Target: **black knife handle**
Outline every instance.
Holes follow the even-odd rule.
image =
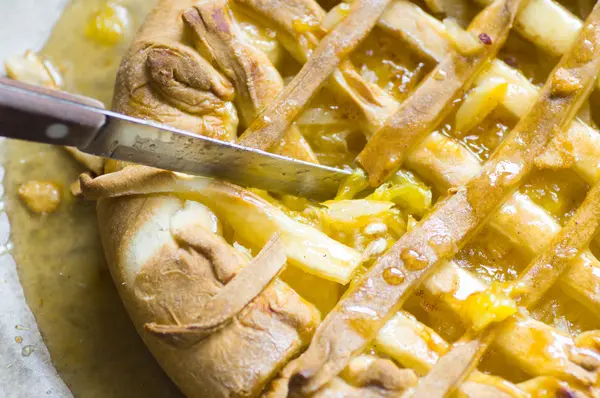
[[[90,98],[69,94],[61,91],[44,88],[0,77],[0,136],[17,139],[60,145],[84,147],[93,140],[99,130],[105,123],[106,117],[96,111],[88,110],[85,106],[97,108],[103,108],[102,103]]]

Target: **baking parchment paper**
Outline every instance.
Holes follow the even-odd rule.
[[[72,395],[60,378],[51,362],[49,353],[43,342],[35,320],[27,305],[16,271],[16,264],[8,251],[10,229],[7,216],[0,203],[0,396],[11,398],[48,397],[71,397]],[[41,48],[68,0],[0,0],[0,74],[4,74],[3,63],[7,56],[24,53],[28,49],[37,50]],[[15,337],[28,341],[26,345],[14,344]],[[5,172],[0,169],[0,183]],[[4,190],[0,185],[0,201]]]

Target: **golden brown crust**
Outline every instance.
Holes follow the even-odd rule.
[[[85,173],[80,176],[80,182],[86,198],[92,200],[111,198],[129,195],[137,195],[158,192],[152,188],[168,186],[176,181],[177,177],[174,173],[145,166],[136,166],[126,166],[116,174],[116,172],[106,174],[97,178],[93,178]],[[211,179],[206,179],[207,183],[210,183]]]
[[[184,199],[197,200],[213,209],[223,220],[236,229],[236,233],[248,244],[260,249],[276,231],[282,235],[284,247],[289,261],[310,273],[315,273],[335,282],[346,284],[362,261],[362,256],[355,250],[331,238],[319,230],[291,218],[278,207],[249,191],[231,184],[202,177],[194,177],[155,169],[143,166],[128,166],[120,171],[103,175],[94,179],[85,175],[81,176],[81,185],[85,198],[96,199],[136,195],[171,194]],[[311,250],[304,250],[307,245]]]
[[[125,56],[117,74],[113,104],[113,108],[131,116],[150,119],[188,131],[229,141],[235,140],[237,132],[237,115],[230,101],[234,100],[234,90],[230,82],[194,50],[192,46],[185,39],[183,22],[180,15],[196,2],[192,0],[166,1],[162,0],[146,20],[139,33]]]
[[[232,248],[223,244],[210,243],[222,239],[210,232],[204,232],[205,252],[194,251],[190,242],[179,243],[167,240],[159,247],[136,242],[142,232],[150,226],[162,223],[165,215],[173,222],[177,213],[183,210],[182,200],[167,196],[131,197],[99,200],[98,212],[100,229],[111,272],[127,309],[138,331],[159,362],[184,393],[190,397],[219,396],[243,396],[256,394],[278,369],[294,356],[311,335],[319,320],[318,312],[278,279],[271,284],[227,325],[203,340],[185,348],[174,346],[146,331],[143,325],[154,322],[161,324],[189,324],[200,318],[207,303],[222,290],[228,280],[246,261]],[[139,249],[155,251],[146,263],[135,265],[137,244],[142,245]],[[158,226],[149,236],[158,237],[162,227]],[[196,225],[196,231],[203,226]]]
[[[145,329],[151,333],[173,344],[187,346],[195,344],[224,327],[267,287],[270,282],[275,278],[285,264],[286,260],[283,248],[276,234],[265,246],[260,253],[216,294],[207,301],[202,309],[198,311],[200,317],[189,324],[163,325],[152,322],[144,325]],[[210,253],[210,258],[214,264],[221,262],[223,258],[227,259],[227,243],[223,241],[217,244],[213,243],[217,236],[211,236],[212,233],[201,228],[187,229],[174,231],[175,238],[189,245],[193,249],[202,253]],[[219,267],[214,271],[219,276]],[[224,277],[217,278],[223,282]],[[238,260],[238,264],[244,262]]]
[[[150,168],[127,166],[109,161],[107,171],[122,170],[121,178],[112,179],[111,173],[98,179],[105,181],[108,176],[109,186],[96,183],[87,175],[82,176],[81,185],[88,197],[98,198],[98,215],[101,234],[110,269],[123,301],[138,331],[160,364],[186,395],[192,397],[237,397],[257,395],[278,370],[306,344],[320,320],[318,311],[275,277],[283,265],[280,249],[275,252],[277,258],[257,259],[246,268],[248,261],[221,237],[212,221],[218,219],[209,209],[198,203],[167,195],[146,196],[144,192],[128,197],[110,198],[102,194],[133,176],[138,188],[158,179],[167,185],[174,180],[173,174]],[[201,56],[186,39],[182,14],[196,2],[188,0],[167,1],[162,0],[148,18],[121,65],[116,83],[113,110],[138,117],[147,118],[200,134],[233,141],[237,133],[237,115],[231,102],[234,98],[234,86]],[[212,314],[217,318],[205,319]]]
[[[86,168],[95,175],[102,175],[104,167],[105,159],[98,157],[82,152],[76,148],[72,147],[64,147],[65,150],[78,162]]]
[[[283,80],[265,54],[245,42],[238,27],[233,22],[230,9],[226,1],[216,0],[208,0],[197,4],[184,13],[183,17],[187,24],[195,34],[196,47],[201,48],[219,65],[219,69],[233,82],[236,90],[236,103],[241,117],[242,127],[246,127],[258,116],[260,112],[283,88]],[[296,126],[292,126],[279,136],[266,136],[257,134],[253,137],[240,137],[240,144],[267,151],[272,151],[310,162],[318,162],[314,153]]]

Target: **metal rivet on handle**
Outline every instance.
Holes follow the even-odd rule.
[[[59,123],[54,123],[56,124],[49,125],[46,129],[45,133],[48,138],[55,139],[62,139],[66,137],[69,133],[69,128],[67,125]]]

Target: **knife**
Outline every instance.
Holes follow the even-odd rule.
[[[226,180],[239,185],[322,200],[333,198],[342,180],[349,175],[348,171],[297,160],[198,135],[153,122],[130,117],[103,109],[102,103],[90,98],[35,86],[0,77],[0,136],[16,139],[56,145],[73,146],[84,152],[101,157],[121,160],[172,171]]]

